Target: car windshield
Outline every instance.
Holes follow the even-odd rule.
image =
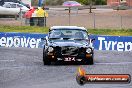
[[[85,30],[77,29],[56,29],[52,30],[49,34],[49,38],[52,39],[76,39],[81,40],[88,39],[88,35],[86,31]]]

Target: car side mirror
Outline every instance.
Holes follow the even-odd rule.
[[[41,38],[41,40],[46,40],[46,38]]]
[[[49,28],[49,33],[51,31]]]
[[[91,39],[91,42],[94,42],[95,40],[95,38]]]

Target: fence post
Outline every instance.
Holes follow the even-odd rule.
[[[22,9],[20,7],[20,15],[21,25],[22,27]]]
[[[122,29],[122,16],[120,14],[120,29]]]
[[[46,17],[44,17],[44,27],[46,27]]]
[[[68,12],[69,16],[69,27],[71,23],[71,7],[69,7],[69,14]]]
[[[92,13],[92,0],[90,0],[90,6],[89,13]]]
[[[95,17],[95,13],[93,13],[93,24],[94,30],[96,27]]]
[[[44,11],[44,27],[46,27],[46,14],[45,16],[46,13]]]

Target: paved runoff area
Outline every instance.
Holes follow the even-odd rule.
[[[42,60],[42,53],[43,49],[39,49],[19,48],[0,48],[0,88],[83,88],[81,87],[86,88],[132,88],[132,83],[126,84],[86,84],[83,86],[78,85],[76,81],[76,76],[77,70],[80,65],[58,65],[44,66]],[[93,65],[83,65],[84,68],[88,74],[128,74],[132,75],[132,52],[127,52],[107,51],[101,51],[95,50],[95,64]]]

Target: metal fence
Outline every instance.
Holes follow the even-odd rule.
[[[84,13],[76,11],[72,11],[71,15],[70,13],[69,15],[68,11],[48,11],[49,15],[44,22],[46,22],[46,25],[44,26],[49,26],[47,27],[58,25],[64,25],[79,26],[83,26],[87,28],[107,28],[105,29],[111,28],[115,29],[116,28],[132,28],[132,16],[127,14],[123,15],[125,14],[118,14],[117,12],[113,13],[114,12],[110,13],[112,12],[104,13],[94,13],[96,12],[91,13],[87,12],[89,11],[85,12],[86,11],[82,12]],[[21,25],[30,25],[30,19],[28,19],[20,17]],[[36,23],[39,21],[35,20],[38,21],[34,23]],[[44,19],[43,17],[42,19]]]

